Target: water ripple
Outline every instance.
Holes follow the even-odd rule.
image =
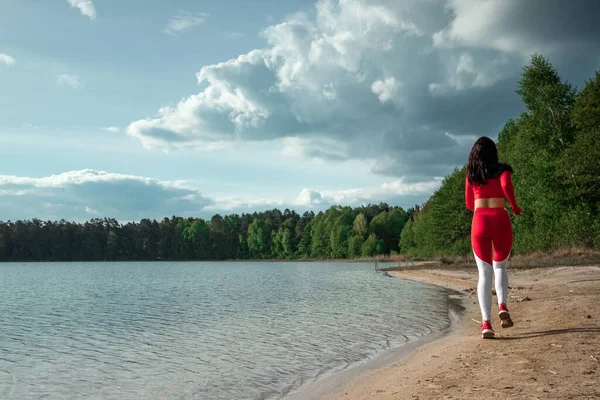
[[[421,284],[388,278],[376,273],[366,264],[308,263],[56,263],[52,264],[0,264],[3,294],[0,298],[0,398],[29,399],[248,399],[278,399],[301,385],[372,358],[383,351],[447,327],[449,323],[445,310],[447,294],[441,289]]]

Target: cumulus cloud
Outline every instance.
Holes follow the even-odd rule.
[[[454,57],[451,57],[448,61],[447,66],[446,83],[441,83],[433,82],[428,85],[429,91],[432,95],[440,95],[452,93],[454,91],[460,91],[480,87],[489,87],[506,78],[507,73],[504,67],[510,63],[509,58],[500,56],[493,58],[481,57],[477,59],[472,56],[469,52],[464,52]]]
[[[314,23],[301,13],[280,24],[267,28],[263,34],[271,47],[252,51],[230,61],[205,67],[197,74],[198,82],[207,87],[202,92],[182,101],[175,107],[162,107],[156,117],[133,122],[126,131],[131,135],[140,138],[146,146],[172,145],[179,146],[203,144],[219,140],[260,140],[304,135],[325,136],[332,132],[349,136],[361,134],[366,125],[371,126],[370,116],[380,114],[377,98],[363,98],[364,110],[358,113],[355,106],[348,107],[348,99],[361,101],[365,88],[370,92],[372,83],[382,75],[377,71],[370,83],[362,70],[369,52],[375,53],[392,51],[393,37],[397,34],[408,34],[400,16],[390,13],[381,5],[366,5],[359,1],[345,1],[339,8],[332,0],[318,3],[318,19]],[[338,124],[331,121],[331,115],[339,113]]]
[[[57,83],[61,85],[67,85],[75,89],[79,87],[80,86],[80,82],[78,77],[73,75],[63,74],[57,76]]]
[[[209,218],[216,213],[225,214],[288,208],[301,212],[308,210],[323,210],[333,205],[346,205],[357,206],[385,201],[407,207],[421,202],[439,186],[440,180],[434,179],[411,182],[401,179],[388,182],[376,187],[339,190],[328,190],[304,189],[296,196],[292,193],[284,197],[243,197],[205,195],[185,181],[163,181],[152,178],[86,169],[38,178],[0,175],[0,220],[38,218],[44,220],[58,220],[63,219],[80,221],[95,218],[109,217],[124,221],[139,220],[143,218],[159,219],[170,216],[197,217]]]
[[[156,115],[132,122],[126,129],[127,134],[139,139],[145,147],[212,147],[217,143],[222,147],[237,141],[276,141],[282,144],[282,154],[295,157],[312,157],[332,160],[367,159],[376,161],[373,172],[415,182],[445,175],[466,160],[472,138],[483,135],[494,136],[508,118],[518,115],[523,108],[514,92],[522,66],[530,52],[549,50],[560,61],[563,53],[577,51],[587,62],[578,62],[579,79],[586,79],[597,65],[596,52],[600,27],[590,15],[598,6],[584,0],[561,2],[502,0],[404,0],[319,0],[313,14],[297,13],[262,31],[266,46],[221,63],[205,66],[196,74],[200,91],[175,105],[160,108]]]
[[[394,77],[390,77],[383,80],[377,80],[372,84],[371,88],[374,94],[377,95],[381,103],[385,103],[389,101],[395,97],[398,91],[399,85],[398,81]]]
[[[0,64],[4,64],[8,66],[11,66],[15,64],[16,62],[16,60],[12,57],[7,54],[3,53],[0,53]]]
[[[204,207],[205,212],[220,213],[234,213],[264,210],[274,208],[280,208],[285,207],[286,202],[282,199],[253,198],[247,199],[231,196],[233,197],[218,197],[214,198],[213,203]]]
[[[440,184],[440,179],[410,183],[401,179],[382,184],[378,187],[370,188],[362,188],[342,190],[326,190],[320,191],[306,188],[302,190],[295,200],[294,204],[298,206],[303,206],[311,208],[315,206],[319,207],[342,204],[345,205],[358,206],[385,201],[398,204],[400,198],[425,196],[436,190]]]
[[[150,178],[91,170],[80,170],[39,178],[23,177],[0,175],[0,220],[23,218],[60,219],[65,218],[79,220],[95,217],[112,217],[123,220],[134,220],[144,218],[160,218],[172,215],[196,215],[213,202],[183,182],[174,181],[166,182]]]
[[[91,0],[67,0],[72,8],[77,8],[83,16],[87,16],[91,20],[96,20],[96,10],[94,5]]]
[[[193,14],[188,12],[183,11],[178,14],[173,16],[170,18],[166,28],[164,30],[165,33],[173,35],[178,33],[183,32],[189,29],[202,24],[207,20],[208,14],[202,13]]]
[[[305,188],[301,192],[296,199],[296,204],[303,206],[322,205],[324,202],[323,195],[319,192],[315,190]]]

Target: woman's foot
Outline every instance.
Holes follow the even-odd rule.
[[[500,311],[498,315],[499,315],[501,322],[501,327],[504,328],[509,328],[513,326],[514,324],[511,318],[508,310],[506,305],[502,302],[499,306]]]
[[[485,339],[489,339],[494,338],[495,334],[492,328],[491,322],[489,320],[485,320],[481,325],[482,333],[482,338]]]

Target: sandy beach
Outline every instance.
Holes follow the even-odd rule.
[[[600,267],[562,267],[509,271],[509,308],[515,324],[514,328],[502,329],[497,318],[492,322],[497,335],[493,340],[481,340],[479,326],[480,314],[475,291],[477,280],[476,270],[422,270],[389,272],[395,277],[418,280],[470,293],[470,298],[464,302],[466,309],[456,330],[440,339],[423,345],[400,361],[347,383],[325,397],[329,400],[400,399],[600,399]]]

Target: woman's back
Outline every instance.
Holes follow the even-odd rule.
[[[467,177],[466,182],[466,191],[465,193],[466,205],[469,210],[474,210],[475,206],[475,200],[482,199],[502,199],[507,198],[513,210],[518,210],[511,177],[512,177],[511,171],[505,169],[499,176],[490,178],[487,179],[484,185],[476,184],[472,184]]]

